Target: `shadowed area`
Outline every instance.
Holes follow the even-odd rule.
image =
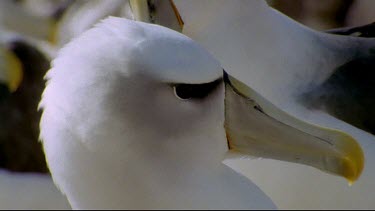
[[[2,101],[8,98],[10,94],[10,92],[7,86],[3,84],[0,83],[0,103],[2,103]]]
[[[361,26],[355,27],[348,27],[335,29],[329,30],[326,32],[340,35],[347,35],[359,37],[366,37],[368,38],[375,37],[375,22],[373,22],[373,23]]]
[[[36,111],[39,103],[44,86],[43,76],[49,68],[49,62],[47,58],[37,50],[24,42],[16,41],[10,44],[10,48],[22,62],[23,68],[23,79],[17,91],[13,93],[7,93],[6,90],[0,88],[0,141],[0,167],[15,171],[47,172],[48,171],[41,145],[38,141],[39,133],[39,121],[41,113]]]
[[[330,77],[319,86],[315,87],[308,92],[302,95],[301,99],[310,108],[326,110],[330,114],[342,120],[368,132],[375,134],[375,53],[375,49],[373,49],[365,55],[361,55],[337,68]],[[360,37],[375,37],[375,23],[364,25],[365,26],[336,29],[326,31],[330,33]]]

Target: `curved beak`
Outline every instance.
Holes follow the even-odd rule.
[[[225,126],[227,135],[229,150],[242,155],[248,155],[299,163],[312,166],[329,173],[342,176],[348,179],[350,183],[354,182],[361,174],[364,164],[364,156],[361,147],[351,136],[340,131],[313,125],[296,118],[281,110],[265,99],[249,87],[236,79],[224,73],[225,77],[225,105],[226,109],[225,118]],[[183,27],[183,22],[179,13],[172,0],[150,2],[146,0],[130,0],[130,4],[133,14],[135,20],[154,23],[168,27],[181,32]]]
[[[225,90],[225,126],[229,149],[232,152],[259,157],[275,159],[308,165],[329,173],[345,177],[350,184],[358,179],[363,169],[364,163],[364,154],[359,144],[349,135],[337,130],[322,127],[308,123],[296,118],[281,110],[247,86],[238,80],[225,73],[224,72]]]
[[[2,47],[0,47],[0,82],[4,84],[8,88],[10,92],[15,92],[19,86],[22,80],[23,75],[21,62],[16,55],[12,52]]]

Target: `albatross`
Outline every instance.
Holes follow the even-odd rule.
[[[41,146],[38,140],[39,132],[38,123],[40,119],[41,113],[37,111],[37,107],[40,100],[44,85],[43,76],[49,68],[49,60],[45,54],[33,43],[19,34],[0,29],[0,113],[0,168],[4,168],[14,171],[24,171],[48,172]]]
[[[0,147],[0,209],[69,209],[70,207],[66,199],[56,187],[49,175],[45,174],[48,171],[41,145],[38,141],[40,113],[36,109],[40,99],[44,83],[42,78],[49,67],[49,61],[42,51],[35,45],[24,37],[14,33],[2,29],[0,32]]]
[[[54,182],[67,197],[73,209],[107,208],[138,209],[184,208],[217,209],[241,208],[252,209],[272,209],[276,206],[255,184],[224,164],[223,160],[252,156],[277,159],[309,165],[328,173],[344,177],[350,181],[355,181],[360,176],[364,162],[362,149],[351,136],[340,131],[306,123],[281,110],[250,87],[223,71],[222,65],[202,47],[186,36],[165,27],[118,18],[110,17],[85,32],[61,49],[46,76],[47,82],[40,105],[43,110],[40,126],[42,140],[46,157]]]
[[[316,31],[300,24],[268,6],[265,1],[187,1],[174,1],[184,24],[183,33],[187,35],[203,46],[219,60],[227,72],[240,79],[282,110],[311,123],[343,130],[356,138],[364,149],[366,160],[364,172],[359,182],[350,187],[336,178],[301,165],[296,165],[267,159],[251,161],[235,161],[227,164],[246,175],[271,197],[278,207],[285,209],[365,209],[373,208],[375,204],[372,196],[375,192],[375,142],[373,126],[374,80],[373,76],[375,39],[369,38],[335,35]],[[330,32],[341,32],[334,30]]]

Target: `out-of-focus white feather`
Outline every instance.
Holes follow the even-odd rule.
[[[194,2],[175,0],[176,5],[185,23],[183,33],[200,43],[220,61],[227,72],[242,80],[259,93],[280,108],[297,117],[316,124],[342,130],[354,136],[360,143],[365,152],[366,162],[364,172],[360,179],[350,188],[337,178],[318,172],[313,172],[309,167],[265,159],[248,162],[236,161],[229,161],[230,165],[241,171],[258,184],[275,202],[279,208],[290,209],[360,209],[368,209],[375,206],[375,202],[370,196],[375,193],[375,184],[373,179],[375,175],[375,137],[322,112],[310,110],[299,103],[297,97],[302,93],[326,80],[338,66],[342,65],[359,55],[369,53],[375,46],[374,39],[368,39],[344,36],[331,35],[315,31],[299,24],[278,12],[268,7],[265,1],[204,1]],[[260,169],[255,172],[251,169]]]

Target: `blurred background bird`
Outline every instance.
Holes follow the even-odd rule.
[[[50,61],[55,57],[58,50],[72,39],[92,26],[102,19],[108,16],[115,16],[133,19],[140,19],[134,11],[141,11],[143,8],[135,8],[134,5],[140,5],[131,0],[93,0],[89,1],[83,0],[76,1],[68,0],[2,0],[0,4],[0,167],[6,171],[19,172],[36,172],[44,174],[49,174],[43,151],[39,142],[39,127],[40,113],[37,108],[45,82],[43,78],[45,73],[50,67]],[[267,0],[268,4],[297,21],[316,30],[327,30],[327,32],[351,36],[374,37],[374,25],[366,25],[375,21],[373,10],[375,2],[370,0],[330,0],[326,1],[300,0]],[[330,96],[343,97],[340,92],[330,93],[328,97],[325,91],[332,81],[336,83],[339,77],[333,76],[325,83],[306,94],[311,101],[307,102],[312,108],[325,110],[332,115],[355,126],[374,134],[374,115],[372,110],[368,111],[371,115],[367,115],[366,111],[359,111],[363,117],[359,120],[349,113],[341,112],[330,108],[335,107],[335,102],[330,102]],[[170,1],[149,0],[144,2],[143,6],[148,7],[147,3],[160,6],[154,7],[149,20],[141,20],[148,22],[155,22],[182,32],[183,20],[179,19]],[[346,65],[361,65],[373,70],[374,65],[373,60]],[[353,76],[342,70],[344,77],[351,77]],[[172,15],[176,15],[176,19],[167,19]],[[370,83],[370,93],[374,93]],[[366,77],[373,77],[371,73]],[[11,182],[17,183],[17,180]]]

